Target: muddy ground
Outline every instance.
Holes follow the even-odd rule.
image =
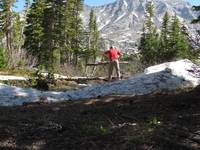
[[[10,107],[0,107],[0,150],[196,150],[200,149],[200,88],[198,88],[190,92],[177,94],[140,96],[118,96],[100,97],[95,99],[80,101],[66,101],[61,103],[51,104],[42,102],[26,104],[24,106]]]

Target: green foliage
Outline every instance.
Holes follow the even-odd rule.
[[[53,0],[34,0],[31,6],[27,16],[27,21],[28,25],[25,29],[25,37],[26,35],[24,47],[27,49],[28,53],[34,56],[38,59],[38,64],[44,66],[48,70],[52,72],[59,70],[60,64],[64,64],[66,62],[74,62],[74,64],[78,64],[78,59],[81,49],[82,24],[82,21],[80,17],[80,14],[83,8],[83,1],[81,0],[56,1]]]
[[[16,0],[1,0],[0,3],[0,30],[5,38],[5,44],[3,44],[4,49],[5,47],[6,53],[6,60],[9,66],[13,66],[14,63],[12,58],[12,54],[14,49],[13,47],[14,43],[13,38],[14,40],[13,31],[15,29],[13,29],[14,15],[13,11],[12,10],[14,4]]]
[[[87,135],[89,136],[94,135],[106,135],[110,133],[111,131],[112,130],[108,127],[106,126],[108,125],[102,125],[106,123],[104,122],[98,121],[96,122],[92,123],[94,124],[87,125],[83,125],[82,128],[82,132]]]
[[[171,50],[171,58],[168,59],[181,58],[188,58],[189,56],[189,43],[185,37],[182,31],[181,32],[181,27],[179,19],[178,20],[177,16],[174,16],[173,19],[171,26],[170,37],[170,41],[169,46]]]
[[[160,125],[161,124],[160,120],[156,117],[150,117],[148,121],[150,125],[156,126],[154,125]]]
[[[139,49],[141,56],[141,61],[146,65],[154,65],[157,60],[158,48],[159,44],[158,42],[158,38],[157,27],[156,29],[155,25],[152,20],[153,20],[154,14],[154,7],[152,2],[148,2],[146,5],[146,11],[147,11],[145,23],[143,27],[143,33],[140,42]]]
[[[174,60],[175,59],[184,58],[188,58],[190,59],[196,57],[196,51],[193,50],[191,45],[185,33],[188,31],[184,30],[181,29],[183,29],[181,25],[179,20],[176,15],[172,18],[172,22],[168,13],[166,12],[163,18],[161,33],[159,34],[152,20],[153,20],[154,11],[153,6],[151,2],[148,2],[146,8],[146,13],[147,11],[145,23],[143,28],[143,32],[141,38],[139,48],[142,63],[147,66]]]
[[[35,56],[37,59],[39,64],[44,64],[43,60],[45,57],[45,53],[42,49],[41,44],[42,46],[43,37],[44,33],[43,32],[44,29],[42,25],[43,23],[43,16],[45,5],[44,0],[42,0],[38,1],[34,0],[31,6],[27,16],[27,25],[24,32],[25,38],[24,46],[27,51],[29,55]]]
[[[5,54],[5,50],[2,48],[0,48],[0,68],[5,68],[6,66]]]
[[[170,29],[170,17],[168,13],[169,12],[166,12],[163,18],[162,27],[160,38],[159,43],[160,41],[159,51],[159,55],[158,59],[159,57],[158,61],[161,62],[169,60],[169,58],[171,54],[170,55],[171,51],[170,53],[171,50],[169,45]]]
[[[146,13],[147,11],[146,15],[146,19],[145,23],[146,25],[147,33],[151,33],[155,25],[154,24],[152,20],[155,14],[155,9],[153,3],[153,1],[148,1],[145,8],[146,8]]]
[[[91,55],[93,58],[93,62],[97,61],[96,60],[97,54],[98,56],[99,46],[99,34],[98,27],[95,14],[93,9],[92,11],[91,9],[89,23],[88,25],[89,31],[88,30],[89,34],[88,38],[89,38],[87,49],[85,55],[87,60],[88,59],[89,59]]]
[[[36,88],[40,90],[49,90],[50,84],[51,84],[55,85],[56,81],[55,80],[54,74],[50,72],[45,76],[41,70],[36,71],[33,75],[33,77],[30,81],[30,82],[32,86],[32,87]]]

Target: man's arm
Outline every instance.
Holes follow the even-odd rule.
[[[120,59],[122,56],[122,54],[118,49],[118,52],[117,52],[119,56]]]

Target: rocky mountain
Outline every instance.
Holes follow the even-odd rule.
[[[119,47],[121,50],[131,52],[137,50],[137,44],[141,34],[142,27],[144,22],[145,14],[145,5],[148,0],[116,0],[115,2],[107,5],[96,7],[85,6],[84,11],[82,14],[85,26],[88,24],[89,14],[91,9],[94,10],[97,17],[97,22],[99,26],[99,29],[101,33],[101,49],[108,48],[109,45],[113,45]],[[162,22],[162,18],[167,10],[171,15],[177,14],[181,21],[186,22],[191,30],[195,29],[194,25],[190,25],[190,21],[197,16],[196,12],[192,11],[192,7],[191,4],[186,2],[182,0],[154,0],[154,4],[155,6],[156,12],[154,20],[157,26],[160,26]]]

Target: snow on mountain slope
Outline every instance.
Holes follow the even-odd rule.
[[[113,3],[97,7],[93,7],[85,6],[84,11],[82,15],[85,27],[88,23],[90,9],[94,9],[97,19],[100,31],[101,31],[102,39],[105,42],[102,42],[102,49],[106,48],[110,45],[118,46],[121,50],[126,51],[130,51],[135,50],[136,45],[140,36],[145,16],[145,5],[147,0],[118,0]],[[156,10],[156,14],[154,20],[157,25],[160,26],[165,12],[168,11],[172,15],[177,14],[179,18],[183,21],[184,20],[189,24],[192,19],[196,18],[197,14],[191,10],[192,6],[188,3],[182,0],[155,0],[154,2]],[[193,28],[192,24],[189,28]]]

